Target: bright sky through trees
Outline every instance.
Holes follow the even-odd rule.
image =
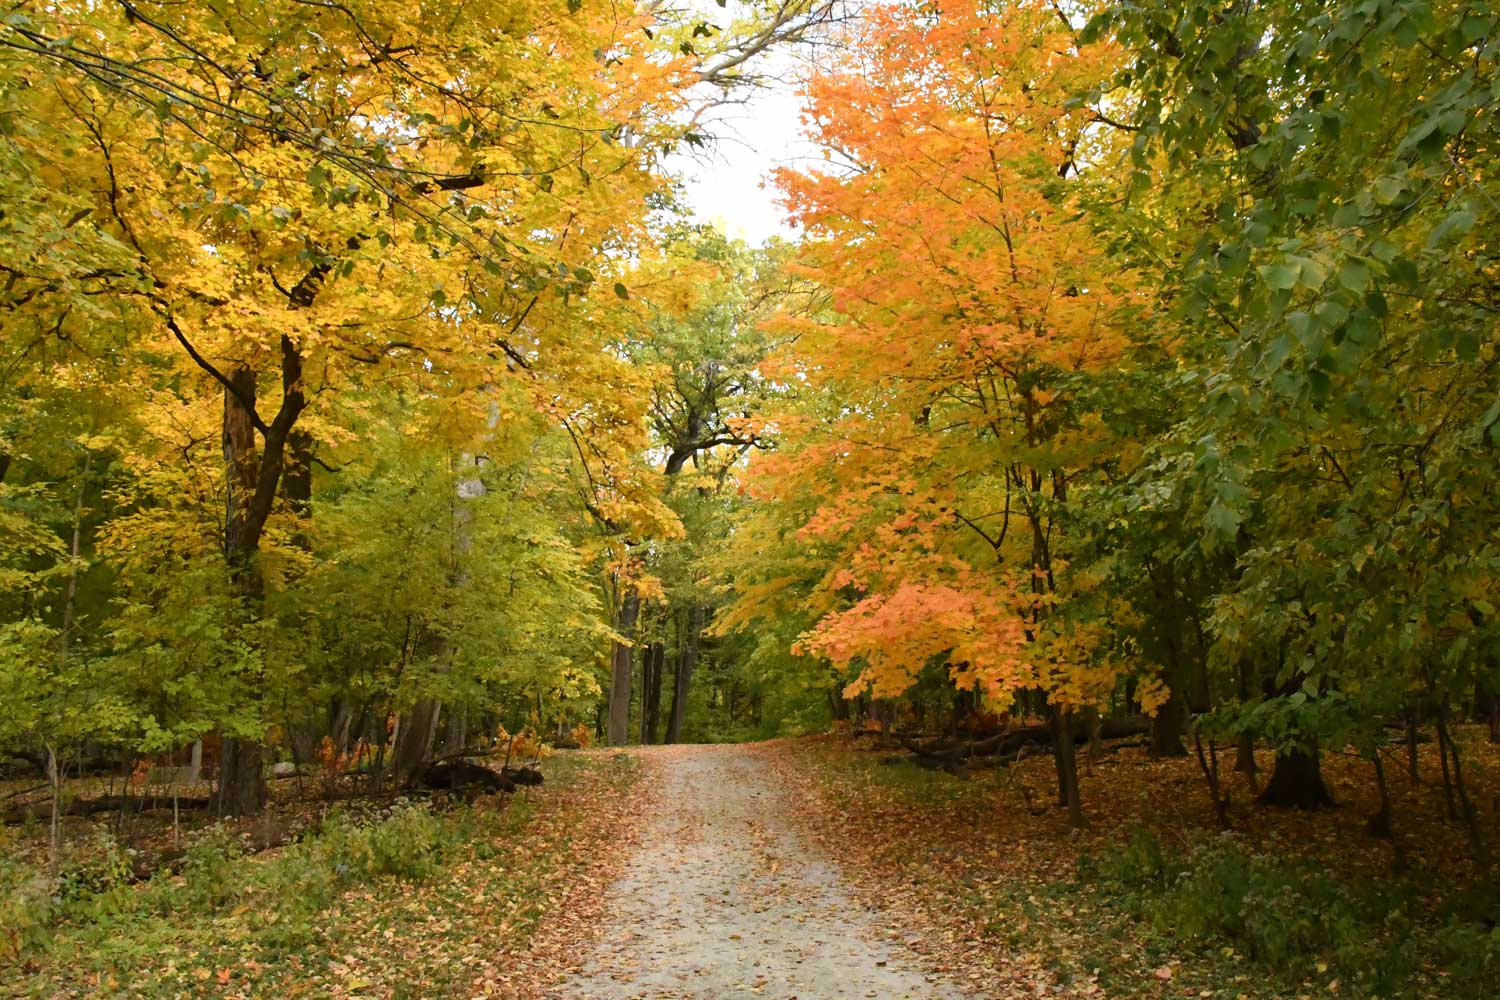
[[[714,141],[709,150],[676,155],[672,165],[682,174],[687,202],[696,217],[721,229],[728,236],[759,245],[772,236],[791,237],[796,231],[786,219],[786,212],[778,203],[778,195],[768,177],[779,166],[791,165],[808,155],[811,147],[804,141],[800,124],[800,99],[791,83],[775,83],[750,96],[745,104],[726,108],[710,128]]]
[[[697,219],[713,224],[726,235],[758,246],[774,235],[790,238],[798,231],[788,219],[770,176],[777,168],[795,166],[809,158],[821,158],[817,148],[806,139],[801,118],[804,102],[799,88],[808,71],[820,58],[817,46],[805,50],[785,49],[768,52],[756,68],[761,82],[717,106],[700,121],[711,141],[705,149],[689,149],[668,159],[668,167],[682,178],[687,205]],[[734,1],[721,8],[709,1],[700,4],[704,18],[716,22],[745,14],[742,5]]]

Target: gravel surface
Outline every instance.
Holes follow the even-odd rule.
[[[966,1000],[967,994],[924,973],[898,936],[845,891],[838,872],[793,833],[782,819],[783,797],[753,755],[733,746],[652,747],[644,751],[659,788],[653,799],[656,810],[623,877],[609,888],[608,924],[590,954],[580,956],[577,974],[548,994],[558,1000],[736,1000],[743,997],[782,1000],[845,1000],[850,997],[900,1000]]]

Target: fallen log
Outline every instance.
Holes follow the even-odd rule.
[[[431,763],[415,772],[409,784],[423,789],[441,791],[465,791],[477,789],[490,793],[513,792],[517,786],[512,777],[464,759],[448,759]]]
[[[50,782],[44,782],[39,784],[7,793],[3,798],[7,800],[31,794],[41,790],[46,789],[50,786]]]
[[[1033,725],[1005,731],[980,740],[956,741],[949,739],[938,739],[924,745],[906,737],[895,737],[907,750],[940,766],[955,764],[972,758],[993,756],[1010,757],[1026,746],[1052,743],[1051,729],[1044,725]],[[1104,720],[1100,724],[1100,740],[1122,739],[1149,733],[1152,721],[1144,716]],[[1088,739],[1088,728],[1082,719],[1075,719],[1072,729],[1075,740],[1082,741]]]
[[[542,784],[544,779],[539,770],[533,766],[503,767],[498,771],[470,761],[461,759],[444,759],[433,762],[416,772],[411,783],[413,787],[436,791],[472,792],[476,789],[491,793],[512,793],[519,787],[534,787]]]
[[[542,785],[544,781],[543,775],[535,766],[526,765],[518,768],[503,767],[501,774],[510,778],[516,785],[533,787]]]
[[[195,798],[181,797],[175,800],[156,796],[147,797],[103,796],[90,799],[78,799],[65,803],[59,815],[64,816],[88,816],[108,812],[122,812],[128,810],[138,814],[166,810],[210,810],[214,804],[210,797]],[[14,806],[3,815],[4,825],[15,825],[51,818],[52,802],[48,799]]]

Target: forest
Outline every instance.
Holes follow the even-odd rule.
[[[0,5],[0,996],[931,997],[1479,997],[1500,986],[1500,6],[1487,0],[643,0],[5,0]],[[768,176],[790,234],[752,244],[702,219],[680,175],[684,159],[738,156],[717,116],[774,88],[795,90],[809,149]],[[860,965],[819,983],[780,959],[817,908],[847,909]],[[644,970],[694,964],[697,986]]]

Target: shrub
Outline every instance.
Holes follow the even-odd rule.
[[[191,909],[209,911],[234,897],[236,890],[236,862],[243,854],[243,846],[227,826],[216,825],[199,834],[187,849],[182,868],[182,901]]]
[[[104,828],[96,828],[91,839],[66,847],[57,867],[56,888],[57,894],[64,905],[88,905],[106,902],[100,897],[109,897],[114,890],[127,884],[132,876],[132,870],[127,853]]]
[[[1080,863],[1080,878],[1106,887],[1114,903],[1124,907],[1174,943],[1206,950],[1227,945],[1254,961],[1296,979],[1323,972],[1361,990],[1388,996],[1407,989],[1420,960],[1413,928],[1416,893],[1400,883],[1343,884],[1306,860],[1277,858],[1249,853],[1231,838],[1222,837],[1170,855],[1150,832],[1136,829],[1122,846]]]
[[[436,871],[449,840],[456,833],[446,828],[443,820],[420,805],[406,804],[396,808],[389,817],[376,823],[360,824],[339,815],[326,821],[317,842],[331,870],[339,879],[387,876],[410,879],[427,877]]]
[[[56,881],[41,868],[0,851],[0,960],[11,961],[45,945],[50,938],[50,929],[59,914],[61,902],[56,893]]]

